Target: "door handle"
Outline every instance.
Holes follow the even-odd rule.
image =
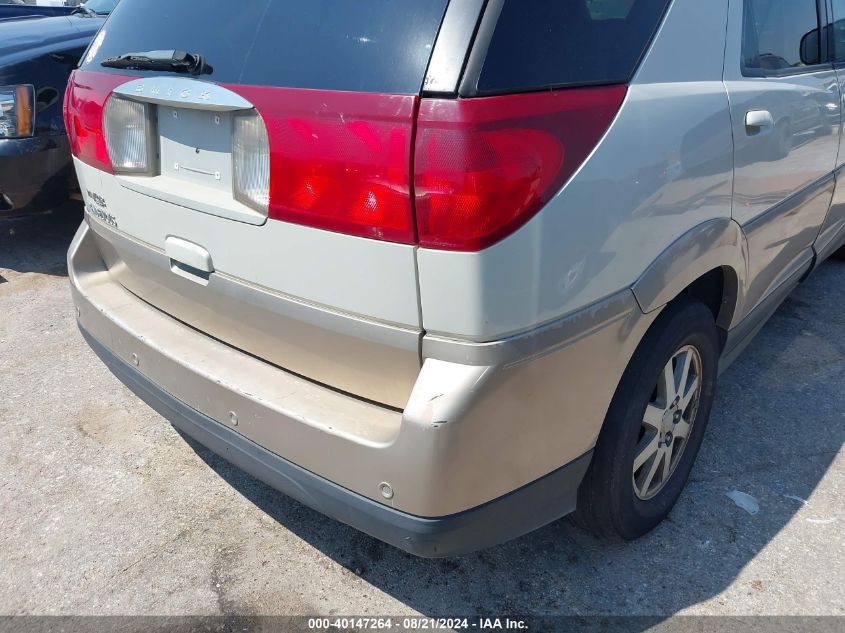
[[[746,113],[745,122],[746,131],[748,135],[757,135],[764,131],[774,127],[774,120],[772,114],[766,110],[751,110]]]

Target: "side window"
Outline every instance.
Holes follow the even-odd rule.
[[[768,74],[782,74],[800,72],[802,68],[819,64],[822,59],[821,39],[819,35],[819,20],[816,0],[744,0],[743,55],[743,66],[747,74],[755,75]]]
[[[845,0],[832,0],[833,13],[832,20],[830,27],[830,35],[831,49],[833,60],[837,62],[845,62]]]
[[[500,94],[580,85],[625,83],[629,81],[659,26],[670,0],[502,0],[500,13],[489,43],[476,86],[478,94]]]

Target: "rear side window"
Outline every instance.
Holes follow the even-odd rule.
[[[746,74],[753,75],[801,72],[802,68],[819,63],[821,59],[818,12],[816,0],[744,0],[743,66]]]
[[[578,85],[625,83],[629,81],[661,21],[670,0],[504,0],[478,79],[477,92],[483,94],[514,92]]]
[[[845,62],[845,0],[833,0],[832,3],[833,14],[832,19],[832,24],[829,25],[831,46],[833,58],[835,62]]]
[[[106,24],[104,41],[84,68],[104,72],[125,72],[101,67],[100,62],[105,58],[133,52],[160,50],[182,50],[203,55],[214,70],[203,77],[221,83],[403,94],[414,94],[420,91],[426,67],[448,0],[231,0],[227,2],[209,2],[205,0],[122,0]]]

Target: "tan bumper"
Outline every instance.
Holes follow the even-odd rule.
[[[640,313],[631,295],[630,311],[603,317],[579,336],[564,328],[570,338],[522,359],[491,365],[476,365],[426,358],[404,412],[383,407],[308,381],[223,344],[175,320],[132,295],[115,281],[104,265],[86,222],[82,224],[69,251],[69,271],[80,327],[117,358],[134,367],[152,383],[181,403],[292,463],[363,497],[417,517],[445,517],[485,504],[545,476],[588,452],[594,445],[612,394],[637,342],[655,316]],[[456,345],[454,355],[463,356],[466,345]],[[440,341],[433,348],[444,349],[448,342]],[[384,495],[386,483],[393,496]]]

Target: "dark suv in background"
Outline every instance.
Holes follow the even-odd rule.
[[[118,0],[90,0],[77,7],[43,7],[21,4],[0,4],[0,217],[51,209],[64,202],[77,186],[62,115],[62,103],[69,75]]]

